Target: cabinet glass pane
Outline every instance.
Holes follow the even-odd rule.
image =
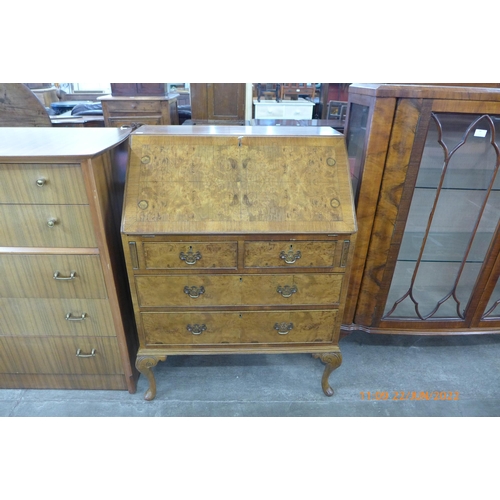
[[[354,195],[355,204],[357,204],[358,198],[360,181],[363,171],[366,135],[367,131],[367,123],[369,111],[369,106],[352,103],[350,108],[348,129],[346,137],[346,143],[349,161],[351,176],[352,187]]]
[[[406,225],[384,314],[386,318],[411,319],[463,319],[483,262],[497,227],[500,215],[500,178],[497,174],[500,154],[495,142],[500,118],[483,115],[453,114],[437,113],[432,116]]]

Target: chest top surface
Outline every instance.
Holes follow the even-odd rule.
[[[127,234],[189,234],[310,233],[354,233],[356,226],[346,152],[343,135],[327,127],[242,127],[232,126],[167,127],[143,127],[131,135],[130,152],[122,226],[122,231]]]

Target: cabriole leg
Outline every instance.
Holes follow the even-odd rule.
[[[340,351],[336,352],[330,353],[316,353],[312,356],[317,359],[318,358],[326,365],[323,374],[321,383],[323,391],[326,396],[331,396],[335,393],[329,384],[329,377],[331,373],[341,365],[342,361],[342,356]]]
[[[165,361],[167,356],[138,356],[136,360],[136,367],[140,373],[144,375],[148,379],[149,383],[149,387],[145,393],[144,398],[145,400],[150,401],[154,399],[156,395],[156,383],[154,374],[152,368],[156,366],[159,361]]]

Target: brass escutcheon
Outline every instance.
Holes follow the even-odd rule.
[[[289,286],[290,285],[288,285],[282,286],[278,286],[276,290],[278,294],[282,295],[283,298],[288,298],[298,291],[296,286],[295,285]]]
[[[148,208],[148,202],[146,200],[142,200],[138,203],[138,207],[142,209],[143,209],[143,210]]]
[[[141,163],[146,164],[148,164],[150,161],[150,157],[148,156],[143,156],[141,159]]]
[[[282,322],[280,323],[275,323],[274,327],[275,331],[276,329],[280,335],[285,335],[289,333],[293,328],[293,323],[290,323]]]
[[[338,208],[340,206],[340,202],[337,198],[333,198],[332,200],[331,198],[330,204],[332,208]]]
[[[205,289],[203,286],[199,287],[194,286],[188,287],[190,286],[185,286],[184,289],[184,293],[189,295],[190,298],[197,298],[201,295],[205,293]]]
[[[193,265],[197,263],[196,262],[202,258],[202,256],[200,252],[198,250],[195,254],[192,249],[191,245],[187,253],[181,252],[180,252],[179,256],[180,260],[184,261],[184,262],[189,265]]]
[[[205,324],[197,325],[199,324],[192,325],[188,324],[186,328],[186,329],[194,335],[200,335],[204,330],[205,332],[207,328]]]
[[[336,162],[337,161],[333,158],[329,157],[326,161],[327,165],[331,166],[335,166]]]

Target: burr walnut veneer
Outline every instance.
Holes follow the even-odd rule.
[[[0,128],[0,388],[15,388],[124,389],[134,393],[138,373],[130,359],[136,352],[136,334],[120,238],[120,213],[128,151],[128,132],[117,129],[69,128],[32,128]]]
[[[329,128],[216,126],[145,127],[131,134],[131,147],[122,224],[122,235],[140,343],[136,366],[150,380],[145,399],[155,398],[156,386],[152,368],[169,355],[228,353],[312,353],[326,363],[321,384],[326,395],[334,394],[328,382],[329,373],[342,363],[338,342],[346,292],[346,282],[356,229],[343,135]]]

